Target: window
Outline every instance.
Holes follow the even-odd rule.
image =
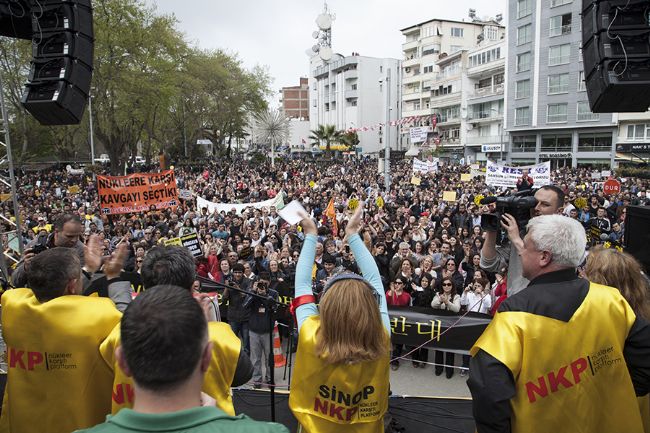
[[[451,36],[454,37],[460,37],[462,38],[464,33],[464,29],[463,28],[451,27]]]
[[[551,66],[569,63],[570,59],[570,44],[564,44],[560,45],[552,46],[549,49],[549,66]]]
[[[440,53],[440,44],[430,44],[428,45],[424,45],[422,48],[422,56],[436,54]]]
[[[515,99],[521,99],[530,97],[530,80],[520,80],[515,83]]]
[[[422,37],[426,37],[435,36],[436,34],[436,29],[435,25],[429,25],[422,27],[421,31],[422,33]]]
[[[442,68],[442,69],[440,74],[442,78],[448,77],[456,74],[460,72],[460,61],[453,61],[453,62],[446,66]]]
[[[356,98],[354,99],[348,100],[348,105],[351,106],[357,106],[357,100]]]
[[[515,114],[514,125],[516,126],[529,125],[530,123],[530,107],[521,107],[515,109]]]
[[[503,83],[504,81],[504,73],[501,73],[493,75],[494,85],[498,85]]]
[[[514,136],[512,140],[512,152],[536,152],[536,135],[530,135],[528,136]]]
[[[577,116],[576,121],[580,122],[581,121],[599,121],[599,113],[592,113],[590,109],[588,101],[581,101],[577,103]]]
[[[445,107],[440,109],[441,117],[440,121],[442,122],[446,122],[454,119],[458,119],[460,116],[460,106],[456,105],[457,106]]]
[[[495,48],[485,52],[479,53],[469,56],[469,67],[479,66],[480,65],[491,61],[495,61],[501,58],[500,55],[500,48]]]
[[[561,123],[567,121],[567,103],[560,103],[556,104],[547,104],[547,123]]]
[[[572,17],[571,13],[555,16],[550,18],[549,35],[551,37],[569,34],[571,33],[571,27]]]
[[[530,70],[530,66],[531,56],[530,52],[525,52],[527,53],[518,54],[516,60],[516,72],[521,72]]]
[[[484,29],[485,39],[492,41],[494,41],[498,39],[498,27],[494,26],[486,26]]]
[[[586,91],[586,85],[584,71],[580,71],[579,74],[578,86],[577,90],[580,91]]]
[[[422,82],[422,89],[423,91],[428,90],[430,90],[431,86],[431,80],[427,80]]]
[[[522,18],[531,14],[532,12],[532,0],[517,0],[517,19]]]
[[[552,95],[550,94],[567,93],[569,90],[569,73],[565,73],[561,74],[548,75],[548,89],[547,94]]]
[[[579,134],[578,141],[578,151],[611,151],[612,143],[612,134],[594,133],[585,133],[583,134]]]
[[[627,126],[627,141],[645,140],[646,138],[650,139],[650,124],[632,124]]]
[[[456,52],[460,51],[464,48],[462,46],[458,45],[451,45],[450,48],[450,54],[452,54]]]
[[[552,152],[572,151],[572,136],[569,134],[559,134],[555,135],[542,135],[541,146],[541,151]]]
[[[423,68],[423,72],[424,74],[433,72],[434,68],[434,66],[432,65],[425,65]]]
[[[351,86],[351,90],[357,90],[357,86],[359,85],[356,84],[352,84]]]
[[[563,5],[572,3],[573,0],[550,0],[550,5],[551,7],[555,7]]]
[[[528,24],[517,28],[517,45],[521,45],[526,43],[530,43],[532,40],[532,24]]]
[[[419,102],[415,102],[413,105],[413,109],[416,110],[420,110],[421,108],[421,103]]]

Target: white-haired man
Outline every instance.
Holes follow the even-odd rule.
[[[617,289],[594,284],[576,276],[576,268],[582,260],[586,244],[585,231],[578,221],[558,215],[546,215],[531,219],[519,253],[524,277],[531,281],[526,288],[503,302],[492,322],[471,350],[470,376],[468,383],[474,401],[473,410],[478,433],[493,432],[643,432],[643,426],[635,395],[647,395],[650,384],[650,325],[637,317]]]

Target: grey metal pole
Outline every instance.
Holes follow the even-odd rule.
[[[91,164],[92,166],[95,162],[95,158],[94,139],[93,124],[92,103],[92,93],[88,98],[89,121],[90,136],[91,158]]]
[[[390,139],[390,87],[391,69],[387,67],[387,74],[385,82],[386,84],[385,88],[386,90],[386,112],[385,133],[384,174],[384,183],[386,191],[388,192],[390,185],[390,143],[389,145]]]
[[[3,125],[5,132],[5,141],[7,156],[8,168],[10,177],[11,191],[14,211],[15,221],[19,242],[19,251],[22,257],[23,251],[23,244],[20,213],[17,196],[16,185],[14,171],[12,150],[10,140],[8,117],[4,97],[4,88],[2,74],[0,70],[0,104],[2,112],[3,121]],[[4,276],[8,279],[8,274]],[[0,254],[4,254],[1,251]],[[4,261],[4,255],[3,257],[3,263]]]

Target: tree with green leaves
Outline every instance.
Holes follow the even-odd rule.
[[[347,146],[349,151],[355,151],[360,142],[357,132],[348,130],[349,131],[339,131],[339,143],[343,145]]]
[[[318,125],[317,129],[311,131],[311,135],[309,138],[313,144],[320,146],[324,143],[325,145],[325,152],[330,155],[332,143],[338,142],[341,135],[341,131],[338,131],[334,125]]]

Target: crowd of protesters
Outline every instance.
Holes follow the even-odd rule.
[[[391,168],[390,188],[385,190],[383,174],[378,173],[376,159],[346,159],[331,161],[278,161],[273,168],[269,163],[255,164],[244,161],[214,163],[174,168],[178,187],[191,191],[193,199],[181,200],[175,209],[156,209],[136,214],[106,215],[101,213],[93,173],[71,174],[66,169],[53,169],[19,174],[17,183],[21,209],[22,241],[28,249],[23,259],[16,254],[14,285],[21,285],[20,274],[28,257],[49,246],[78,246],[92,234],[100,235],[104,255],[109,256],[122,241],[130,246],[124,270],[138,274],[147,251],[169,239],[194,233],[198,236],[203,256],[196,259],[197,274],[207,280],[236,285],[246,290],[264,290],[275,296],[281,286],[293,287],[296,265],[304,237],[299,229],[286,223],[279,215],[275,206],[265,208],[247,207],[241,214],[234,211],[211,212],[206,208],[197,208],[195,197],[219,203],[251,204],[281,196],[284,204],[297,199],[319,223],[313,290],[317,295],[328,279],[342,270],[359,271],[345,238],[344,228],[351,212],[361,200],[365,202],[363,239],[375,258],[385,289],[388,306],[412,306],[458,312],[467,310],[492,314],[507,295],[507,267],[489,273],[480,267],[484,230],[481,225],[482,215],[490,210],[480,204],[481,197],[511,192],[488,186],[480,175],[461,183],[461,174],[470,172],[469,167],[441,164],[438,171],[419,176],[419,186],[413,180],[412,164],[408,159],[394,163]],[[600,235],[594,242],[622,243],[625,232],[625,218],[627,205],[650,205],[649,181],[640,179],[624,178],[620,194],[604,196],[601,180],[593,180],[591,170],[562,168],[552,172],[551,182],[564,192],[563,214],[582,222],[588,232],[595,227]],[[238,293],[225,292],[223,296],[228,302],[228,321],[254,358],[261,358],[267,339],[259,336],[269,332],[264,318],[255,313],[263,310]],[[413,366],[425,367],[427,359],[426,349],[413,353]],[[453,353],[443,362],[440,352],[436,357],[436,374],[442,374],[442,365],[453,365]],[[517,189],[537,187],[525,173],[517,184]],[[80,230],[63,230],[71,215],[82,224]],[[11,201],[4,201],[2,211],[7,220],[12,220]],[[456,192],[456,201],[443,201],[443,192]],[[261,370],[256,366],[256,380],[261,382]],[[337,223],[330,212],[326,211],[331,202]],[[400,356],[402,348],[396,346],[394,356]],[[5,236],[5,249],[13,246]],[[453,369],[447,368],[447,377],[453,376]],[[400,361],[394,360],[392,366],[397,370]],[[4,231],[14,229],[8,222]]]

